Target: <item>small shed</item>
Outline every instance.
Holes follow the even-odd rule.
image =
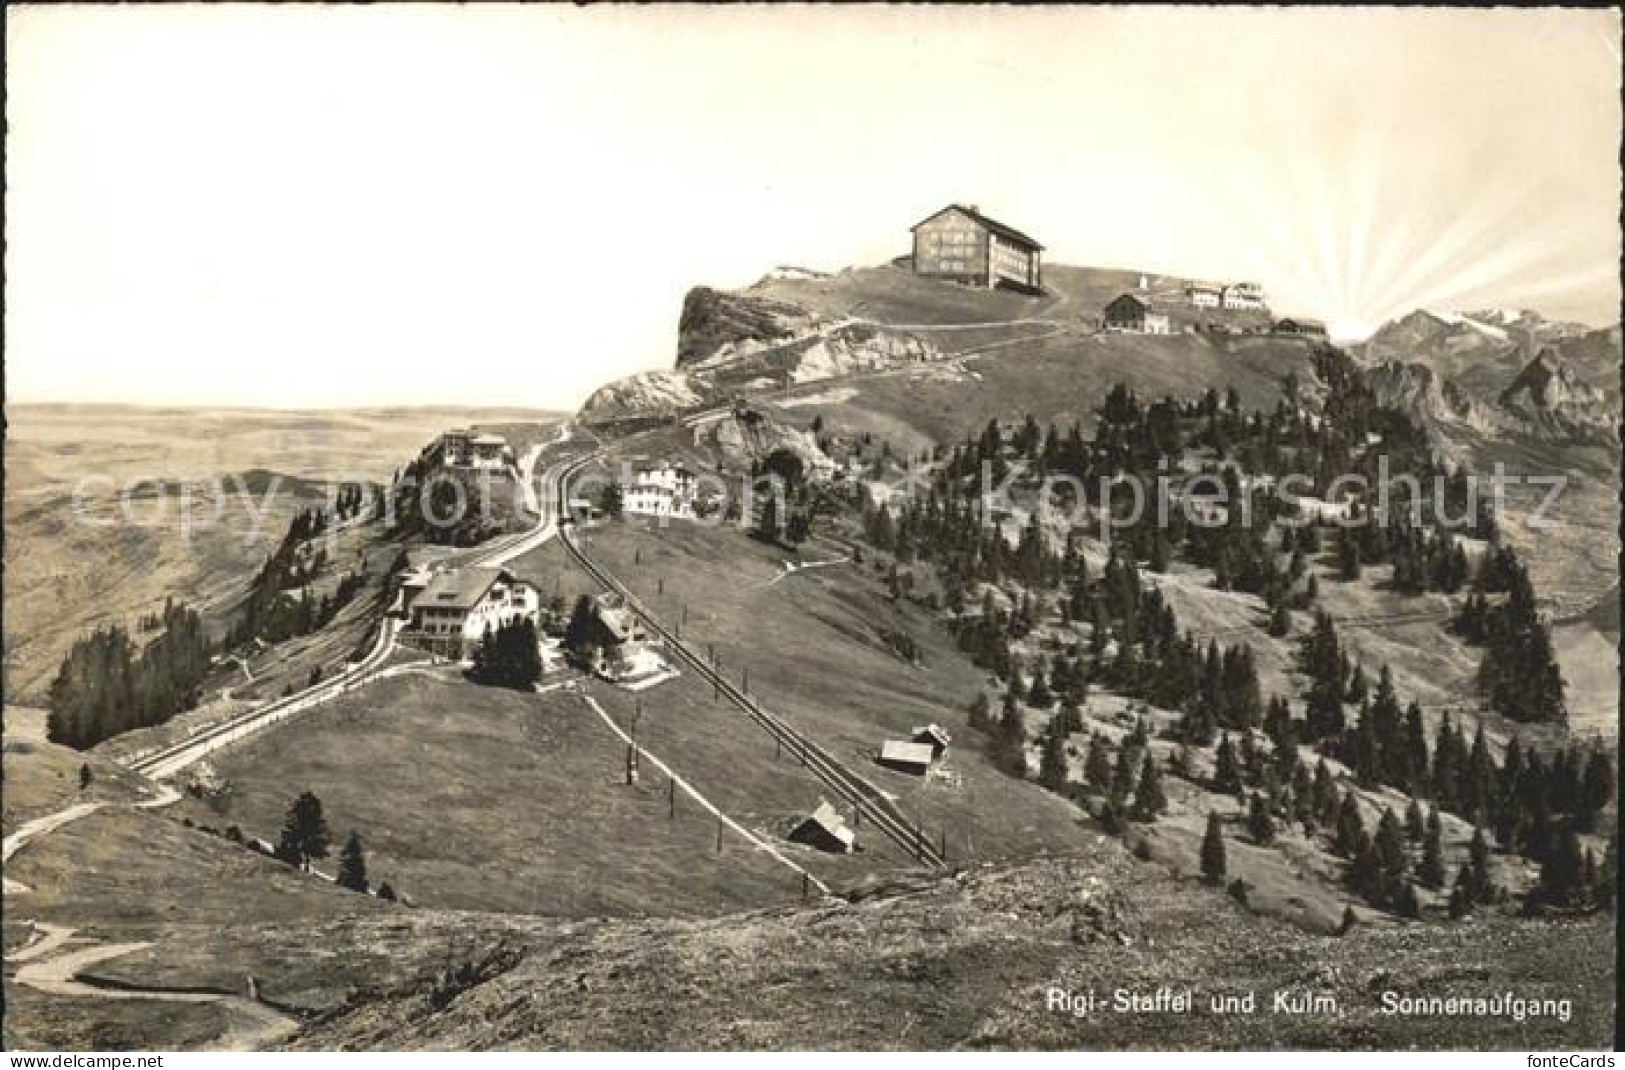
[[[791,830],[788,837],[791,841],[808,845],[832,853],[850,853],[854,850],[856,834],[847,824],[841,814],[825,800],[821,800],[819,805],[814,811]]]
[[[897,771],[918,775],[923,775],[928,772],[935,757],[934,744],[892,740],[888,740],[883,743],[876,760],[879,764]]]
[[[913,728],[911,734],[911,741],[918,744],[926,744],[931,746],[933,759],[940,758],[946,751],[951,741],[951,735],[939,725],[933,723],[928,725]]]

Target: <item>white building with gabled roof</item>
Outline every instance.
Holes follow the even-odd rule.
[[[407,610],[410,631],[458,657],[481,640],[488,628],[493,630],[522,619],[537,622],[541,606],[540,591],[503,567],[470,567],[445,569],[434,573],[411,598]]]

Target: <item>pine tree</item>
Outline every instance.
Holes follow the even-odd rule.
[[[1092,733],[1089,741],[1084,770],[1085,779],[1090,785],[1105,792],[1110,786],[1113,770],[1112,763],[1104,737],[1097,733]]]
[[[93,780],[93,774],[88,763],[82,763],[79,772],[79,786],[81,791],[88,789]]]
[[[1411,843],[1416,844],[1423,842],[1426,832],[1426,822],[1420,803],[1416,798],[1412,797],[1406,811],[1405,829],[1407,838]]]
[[[1357,802],[1353,792],[1345,792],[1342,797],[1342,801],[1337,812],[1334,836],[1333,852],[1341,857],[1352,859],[1361,840],[1366,837]]]
[[[1414,884],[1408,881],[1404,881],[1394,899],[1394,909],[1399,916],[1410,919],[1418,919],[1421,915],[1421,906]]]
[[[1227,874],[1226,850],[1220,820],[1217,814],[1209,812],[1206,828],[1200,851],[1200,866],[1203,879],[1212,884],[1217,884],[1223,881]]]
[[[1391,809],[1385,809],[1378,825],[1375,846],[1382,871],[1382,897],[1392,903],[1409,877],[1409,861],[1404,833],[1400,821]]]
[[[1025,720],[1017,693],[1016,680],[1012,678],[1011,686],[1007,692],[997,734],[993,742],[996,756],[1000,765],[1013,776],[1024,777],[1027,772]]]
[[[1161,777],[1157,766],[1149,753],[1144,758],[1133,804],[1133,814],[1140,821],[1152,821],[1166,810],[1168,803],[1161,784]]]
[[[1478,904],[1487,903],[1491,900],[1494,890],[1489,868],[1490,848],[1481,827],[1476,827],[1469,848],[1470,882],[1468,890],[1473,903]]]
[[[1227,732],[1222,733],[1216,755],[1214,778],[1214,790],[1224,793],[1240,795],[1242,790],[1242,780],[1236,755],[1229,736]]]
[[[1446,877],[1443,854],[1442,833],[1442,822],[1438,808],[1434,806],[1428,818],[1419,875],[1421,882],[1430,889],[1437,890],[1443,887]]]
[[[1263,795],[1255,792],[1250,798],[1247,822],[1249,833],[1256,843],[1267,846],[1275,841],[1276,828],[1274,819]]]
[[[290,806],[276,850],[276,856],[289,864],[308,869],[311,861],[327,857],[331,843],[331,835],[324,817],[320,800],[311,792],[305,791]]]
[[[1056,732],[1053,725],[1052,730],[1046,734],[1040,762],[1039,780],[1042,785],[1053,791],[1061,791],[1065,787],[1068,777],[1068,763],[1066,751],[1065,735]]]
[[[363,846],[358,834],[352,830],[341,851],[336,883],[340,886],[357,892],[366,893],[369,888]]]
[[[1384,906],[1384,879],[1380,857],[1372,840],[1362,832],[1355,849],[1348,873],[1348,881],[1351,888],[1369,903],[1375,906]]]
[[[1558,836],[1554,847],[1542,864],[1538,884],[1533,894],[1536,900],[1558,906],[1568,905],[1575,900],[1583,885],[1584,859],[1577,834],[1571,827]]]
[[[1616,779],[1614,765],[1601,748],[1594,746],[1589,753],[1582,776],[1576,815],[1580,828],[1588,831],[1595,827],[1597,815],[1612,801],[1616,790]]]
[[[1119,749],[1113,772],[1109,794],[1113,804],[1120,807],[1134,791],[1137,780],[1137,774],[1134,749],[1125,742]]]

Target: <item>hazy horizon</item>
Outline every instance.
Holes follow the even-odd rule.
[[[1415,308],[1519,307],[1603,327],[1618,320],[1620,13],[1610,10],[800,8],[190,7],[12,7],[8,21],[7,383],[9,403],[276,409],[496,407],[569,412],[605,380],[673,364],[681,298],[692,285],[745,286],[779,263],[829,270],[881,263],[907,250],[908,227],[945,202],[971,202],[1044,241],[1047,262],[1263,282],[1277,311],[1370,327]]]

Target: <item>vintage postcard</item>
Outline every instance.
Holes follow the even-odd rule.
[[[7,11],[3,767],[4,1046],[57,1059],[93,1052],[275,1052],[560,1050],[1443,1050],[1567,1052],[1565,1066],[1612,1066],[1615,1014],[1621,455],[1621,12],[1613,8],[13,4]]]

